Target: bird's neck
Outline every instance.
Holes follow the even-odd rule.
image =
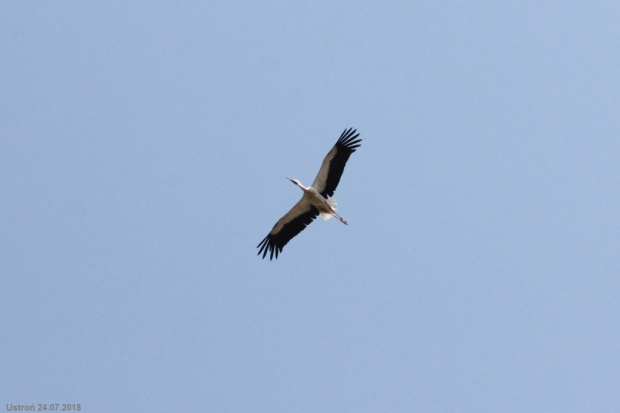
[[[296,183],[297,186],[301,188],[304,192],[309,192],[309,188],[307,188],[300,183]]]

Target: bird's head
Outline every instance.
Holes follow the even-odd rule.
[[[286,178],[289,180],[293,183],[298,186],[300,185],[300,182],[296,179]]]

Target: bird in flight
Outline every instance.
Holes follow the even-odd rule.
[[[297,235],[319,215],[326,221],[334,215],[344,224],[349,224],[336,213],[337,204],[333,199],[329,199],[333,194],[338,185],[349,157],[360,146],[361,139],[357,139],[359,135],[353,127],[344,131],[336,143],[323,160],[320,170],[311,186],[305,187],[296,179],[286,178],[303,190],[302,198],[276,223],[271,231],[258,245],[258,255],[263,254],[263,260],[269,252],[271,261],[274,257],[277,259],[283,248],[291,239]]]

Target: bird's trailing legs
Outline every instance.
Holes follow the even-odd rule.
[[[330,208],[332,211],[333,215],[337,217],[343,224],[348,225],[348,222],[336,213],[334,209],[330,207]]]
[[[343,224],[348,225],[348,222],[337,214],[336,212],[337,206],[337,202],[332,199],[328,199],[330,200],[325,200],[324,205],[324,206],[327,211],[321,213],[322,217],[327,220],[328,219],[332,217],[330,216],[336,216]]]

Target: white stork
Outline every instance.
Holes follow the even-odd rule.
[[[346,163],[350,156],[360,145],[361,139],[355,139],[359,136],[354,129],[350,128],[343,132],[334,146],[326,156],[314,181],[310,187],[305,187],[296,179],[287,178],[303,190],[303,195],[296,205],[277,222],[271,231],[258,245],[258,255],[263,254],[263,260],[269,251],[271,260],[275,256],[276,260],[283,248],[290,240],[298,234],[319,215],[326,220],[334,216],[338,217],[345,226],[348,222],[336,213],[337,203],[333,200],[327,198],[332,196],[341,178]]]

